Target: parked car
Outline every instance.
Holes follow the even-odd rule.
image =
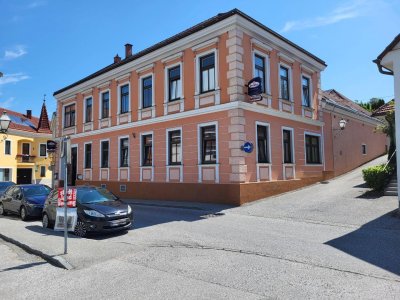
[[[119,198],[107,190],[102,188],[91,186],[77,186],[77,199],[76,203],[77,209],[77,223],[74,230],[74,234],[81,237],[85,237],[89,233],[93,232],[100,233],[112,232],[130,229],[133,221],[133,214],[131,206],[120,201]],[[53,228],[56,220],[56,213],[58,202],[58,193],[55,189],[48,197],[43,208],[42,222],[43,228]]]
[[[11,181],[3,181],[5,182],[0,182],[0,197],[4,194],[5,190],[10,186],[15,185],[15,183]]]
[[[41,217],[44,203],[52,188],[42,184],[23,184],[19,185],[9,186],[4,193],[4,194],[0,199],[0,214],[5,215],[8,213],[12,213],[20,215],[21,219],[25,221],[30,217]]]

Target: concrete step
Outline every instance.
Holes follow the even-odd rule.
[[[388,187],[384,190],[387,191],[393,191],[397,192],[398,191],[397,187]]]
[[[390,183],[386,186],[389,187],[397,187],[397,183],[395,182],[388,182]]]
[[[392,191],[385,191],[384,194],[386,196],[397,196],[398,194],[397,190],[396,192]]]

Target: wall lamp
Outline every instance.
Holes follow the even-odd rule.
[[[9,116],[7,115],[6,111],[3,111],[3,113],[1,117],[0,118],[0,133],[4,134],[3,135],[3,140],[5,140],[7,138],[8,134],[7,134],[9,126],[11,122],[11,120]]]
[[[347,121],[342,118],[339,122],[339,124],[340,130],[344,130],[346,126],[347,122]]]

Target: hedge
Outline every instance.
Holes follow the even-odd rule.
[[[390,165],[386,166],[386,170],[384,164],[380,165],[366,168],[362,170],[363,176],[364,181],[367,183],[368,187],[373,189],[374,190],[379,191],[383,190],[384,187],[386,182],[389,178],[393,171],[393,167],[389,166]]]

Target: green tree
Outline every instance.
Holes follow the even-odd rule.
[[[386,125],[382,126],[378,126],[378,130],[384,133],[389,137],[390,143],[388,151],[388,159],[390,159],[395,151],[396,149],[395,128],[395,115],[394,111],[391,111],[386,114],[385,119],[387,123]],[[396,154],[394,154],[392,160],[391,158],[390,164],[394,166],[396,165]]]

